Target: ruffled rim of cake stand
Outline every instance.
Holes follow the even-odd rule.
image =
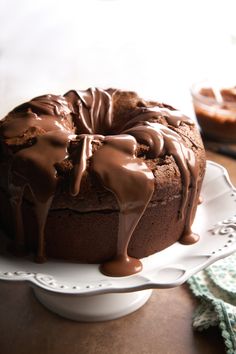
[[[0,281],[20,281],[29,282],[31,286],[47,291],[59,294],[74,295],[96,295],[108,293],[123,293],[155,288],[169,288],[178,286],[184,283],[189,277],[218,260],[231,254],[236,250],[236,189],[232,184],[225,168],[208,160],[201,195],[204,201],[198,207],[197,213],[193,227],[193,231],[201,235],[200,241],[193,245],[187,246],[176,243],[164,250],[142,260],[143,264],[143,271],[131,276],[114,278],[106,276],[100,273],[98,265],[72,263],[52,260],[40,265],[33,262],[32,257],[17,258],[3,252],[0,253]]]

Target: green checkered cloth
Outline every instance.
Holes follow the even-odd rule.
[[[190,288],[195,296],[200,300],[200,304],[197,309],[193,317],[193,325],[194,329],[201,331],[210,327],[218,325],[220,329],[226,346],[227,354],[236,354],[236,252],[232,255],[218,261],[204,270],[191,277],[188,281]]]

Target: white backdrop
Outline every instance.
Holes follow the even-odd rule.
[[[172,104],[187,111],[191,110],[189,87],[194,81],[207,77],[228,76],[236,77],[236,10],[236,2],[228,0],[177,0],[154,1],[148,0],[0,0],[0,116],[4,115],[17,104],[34,96],[46,93],[62,93],[71,88],[83,89],[90,86],[113,87],[136,90],[142,95]]]

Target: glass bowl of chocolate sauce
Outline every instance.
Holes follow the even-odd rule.
[[[197,120],[200,126],[203,137],[211,140],[229,143],[236,143],[236,85],[231,85],[225,84],[221,85],[212,83],[207,81],[203,81],[193,85],[191,89],[193,104]]]

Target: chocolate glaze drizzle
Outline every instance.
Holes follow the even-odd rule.
[[[63,96],[49,95],[41,96],[19,106],[9,113],[1,123],[0,134],[8,146],[19,145],[19,149],[12,155],[12,161],[9,173],[9,181],[10,199],[14,216],[15,226],[15,248],[18,253],[24,250],[25,244],[24,228],[22,217],[22,201],[26,192],[34,206],[38,235],[38,244],[36,260],[42,263],[45,259],[45,249],[44,230],[48,213],[54,196],[58,188],[60,178],[57,174],[56,165],[69,157],[70,145],[74,144],[76,148],[73,159],[73,167],[70,175],[69,192],[74,197],[79,194],[81,181],[84,173],[88,168],[100,178],[103,186],[115,194],[120,209],[118,238],[116,256],[109,261],[101,265],[101,270],[104,274],[114,276],[124,276],[133,274],[140,271],[142,267],[140,260],[129,257],[127,250],[131,236],[153,195],[155,183],[154,175],[143,159],[137,157],[138,144],[144,144],[149,147],[148,158],[155,158],[167,155],[172,155],[178,165],[183,184],[182,197],[179,217],[185,220],[185,228],[180,240],[183,244],[190,244],[198,241],[198,236],[192,233],[191,228],[196,209],[198,197],[197,193],[199,168],[193,151],[184,144],[181,134],[175,130],[183,123],[190,125],[194,123],[189,118],[168,106],[161,107],[152,105],[148,108],[144,104],[135,108],[117,120],[117,116],[113,106],[113,99],[118,91],[113,89],[106,90],[91,88],[85,91],[70,91]],[[100,144],[97,150],[93,149],[93,142]],[[158,121],[163,118],[163,125]]]

